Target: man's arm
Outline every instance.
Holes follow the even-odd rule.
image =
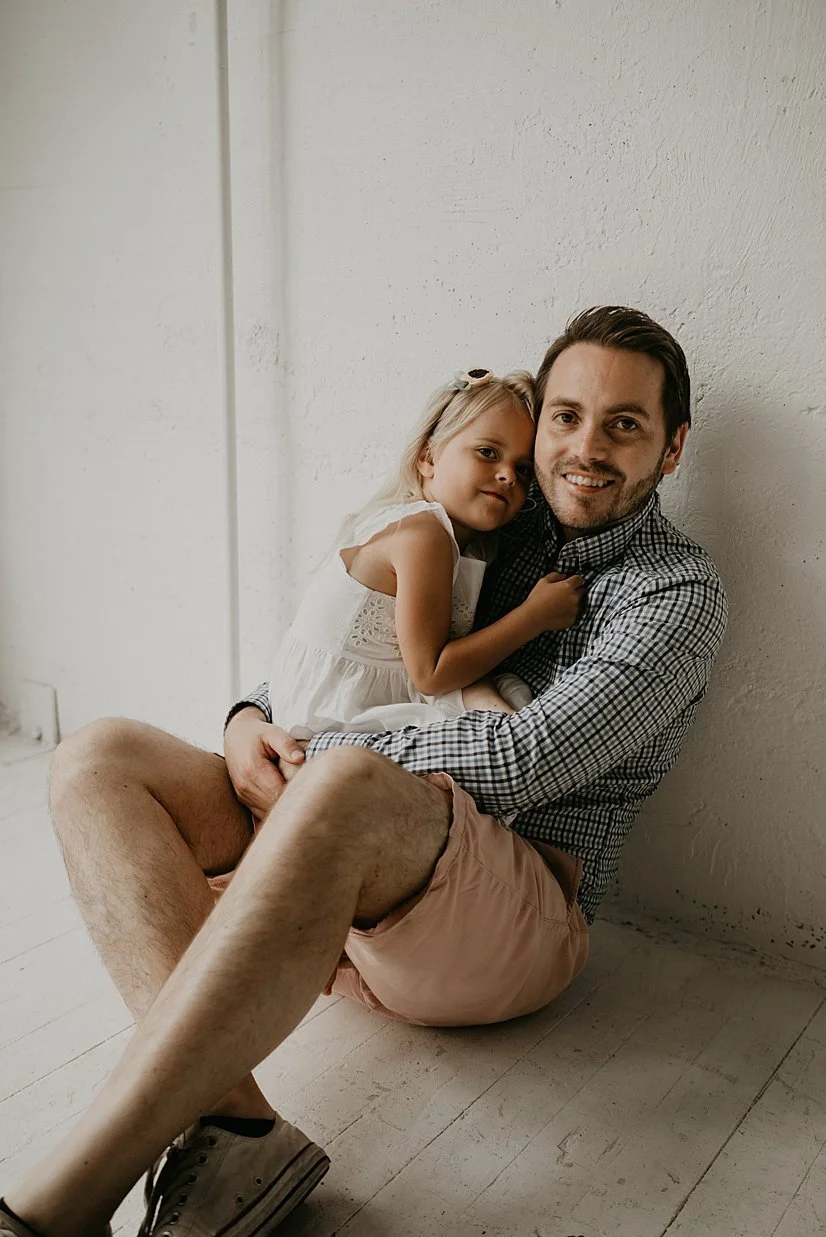
[[[480,810],[498,814],[523,810],[535,803],[550,802],[586,785],[641,748],[705,693],[709,673],[726,625],[726,602],[721,586],[712,576],[672,583],[651,582],[611,618],[586,654],[529,705],[512,715],[477,712],[426,727],[378,735],[342,733],[316,735],[306,751],[308,756],[338,744],[364,745],[381,752],[413,772],[445,771],[473,796]]]

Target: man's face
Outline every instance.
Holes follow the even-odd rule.
[[[565,540],[594,533],[629,517],[644,505],[663,475],[673,472],[681,455],[687,427],[683,425],[669,442],[662,402],[664,371],[661,362],[645,354],[578,342],[563,351],[550,369],[538,425],[535,447],[535,470],[541,489],[559,523]]]

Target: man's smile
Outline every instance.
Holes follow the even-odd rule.
[[[598,478],[575,472],[562,473],[564,480],[576,488],[595,489],[600,489],[605,488],[613,484],[613,479]]]

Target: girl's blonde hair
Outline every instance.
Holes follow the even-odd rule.
[[[393,504],[418,501],[424,498],[421,474],[418,465],[419,457],[426,446],[434,457],[448,441],[487,411],[507,401],[535,423],[535,392],[533,375],[520,369],[501,377],[491,375],[486,381],[468,384],[463,376],[439,388],[430,398],[423,415],[402,454],[398,474],[379,491],[359,512],[346,517],[339,537],[349,536],[364,519],[382,507]]]

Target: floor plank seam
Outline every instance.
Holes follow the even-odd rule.
[[[602,983],[609,979],[628,961],[627,957],[622,959],[585,994],[582,1001],[571,1009],[549,1028],[547,1032],[510,1065],[498,1079],[476,1099],[481,1099],[490,1089],[507,1076],[546,1040],[571,1016],[580,1010]],[[616,1056],[630,1039],[634,1036],[645,1019],[641,1017],[622,1042],[583,1079],[577,1091],[566,1099],[563,1107],[572,1102],[602,1069],[611,1060]],[[557,1117],[561,1109],[557,1109],[543,1126],[526,1142],[524,1147],[512,1159],[518,1158],[544,1131]],[[502,1174],[513,1160],[499,1170],[490,1183],[463,1208],[465,1212]],[[470,1107],[478,1101],[474,1100]]]
[[[529,1047],[484,1089],[459,1111],[452,1119],[421,1146],[372,1194],[362,1202],[330,1233],[330,1237],[335,1237],[406,1169],[416,1159],[441,1137],[475,1105],[532,1052],[536,1050],[550,1035],[587,1002],[600,986],[627,962],[630,955],[626,955],[609,971],[584,992],[581,999],[565,1013]],[[352,1128],[365,1114],[361,1113],[346,1128]],[[331,1149],[345,1131],[343,1129],[330,1144]],[[553,1114],[546,1124],[550,1124],[557,1114]],[[472,1199],[463,1210],[472,1205]],[[503,1168],[494,1179],[502,1174]],[[533,1138],[525,1145],[529,1146]],[[522,1154],[524,1148],[517,1154]]]
[[[783,1211],[771,1233],[767,1237],[775,1237],[795,1201],[799,1196],[803,1187],[809,1178],[813,1167],[826,1148],[826,1141],[824,1141],[819,1148],[797,1188]]]
[[[306,1026],[313,1021],[319,1016],[338,1003],[344,998],[335,994],[334,999],[331,1000],[321,1008],[315,1011],[311,1010],[299,1024],[299,1027]]]
[[[130,1023],[85,1049],[81,1052],[42,1074],[16,1091],[10,1093],[3,1099],[2,1104],[23,1094],[33,1087],[97,1049],[122,1035],[134,1026],[134,1021]]]
[[[689,1067],[695,1066],[700,1058],[708,1051],[709,1044],[714,1042],[736,1018],[735,1013],[725,1018],[723,1022],[715,1029],[711,1040],[704,1043],[699,1046],[693,1056],[686,1060],[685,1064]],[[659,1108],[668,1098],[671,1094],[683,1081],[683,1077],[679,1076],[663,1094],[655,1107]]]
[[[35,1026],[29,1027],[20,1035],[11,1040],[0,1044],[0,1060],[6,1050],[30,1038],[35,1034],[49,1028],[62,1019],[70,1016],[90,1005],[100,1000],[106,993],[100,993],[85,999],[78,1004],[62,1010],[46,1021]],[[45,1077],[48,1075],[42,1075],[38,1077]]]
[[[79,930],[80,925],[76,925],[50,937],[46,938],[29,947],[7,957],[0,959],[0,966],[10,963],[31,953],[38,948],[49,944]],[[11,923],[3,926],[8,927],[13,926]]]
[[[659,1237],[666,1237],[691,1198],[704,1181],[739,1129],[752,1111],[757,1106],[785,1063],[799,1043],[826,1002],[825,996],[818,1004],[792,1043],[766,1079],[748,1106],[738,1119],[729,1133],[677,1208]]]
[[[645,1020],[643,1016],[617,1047],[594,1067],[590,1074],[582,1079],[581,1084],[574,1094],[566,1098],[562,1107],[554,1111],[542,1127],[533,1134],[508,1162],[504,1164],[490,1181],[470,1200],[462,1207],[460,1215],[465,1215],[476,1203],[496,1182],[507,1170],[511,1164],[526,1152],[534,1141],[542,1136],[546,1129],[556,1120],[563,1108],[574,1102],[581,1093],[600,1072],[608,1062],[615,1058],[625,1045],[631,1040]],[[565,1149],[563,1145],[571,1136],[570,1131],[557,1145],[557,1149],[564,1153]],[[508,1073],[529,1053],[525,1052],[521,1058],[510,1067],[500,1078],[506,1078]],[[583,1195],[588,1193],[587,1189]]]
[[[29,954],[34,952],[38,949],[42,948],[56,940],[72,934],[81,932],[84,926],[82,923],[78,923],[53,938],[39,942],[20,954],[3,960],[0,964],[0,972],[7,963],[13,962],[15,958]],[[12,927],[20,923],[24,919],[29,918],[28,914],[20,920],[11,921],[0,926],[0,928],[4,929]]]
[[[385,1022],[380,1025],[363,1040],[348,1050],[343,1057],[328,1066],[319,1074],[314,1076],[311,1081],[314,1086],[323,1081],[329,1074],[340,1072],[343,1063],[349,1059],[352,1055],[363,1049],[364,1045],[368,1043],[384,1030],[389,1023]]]

